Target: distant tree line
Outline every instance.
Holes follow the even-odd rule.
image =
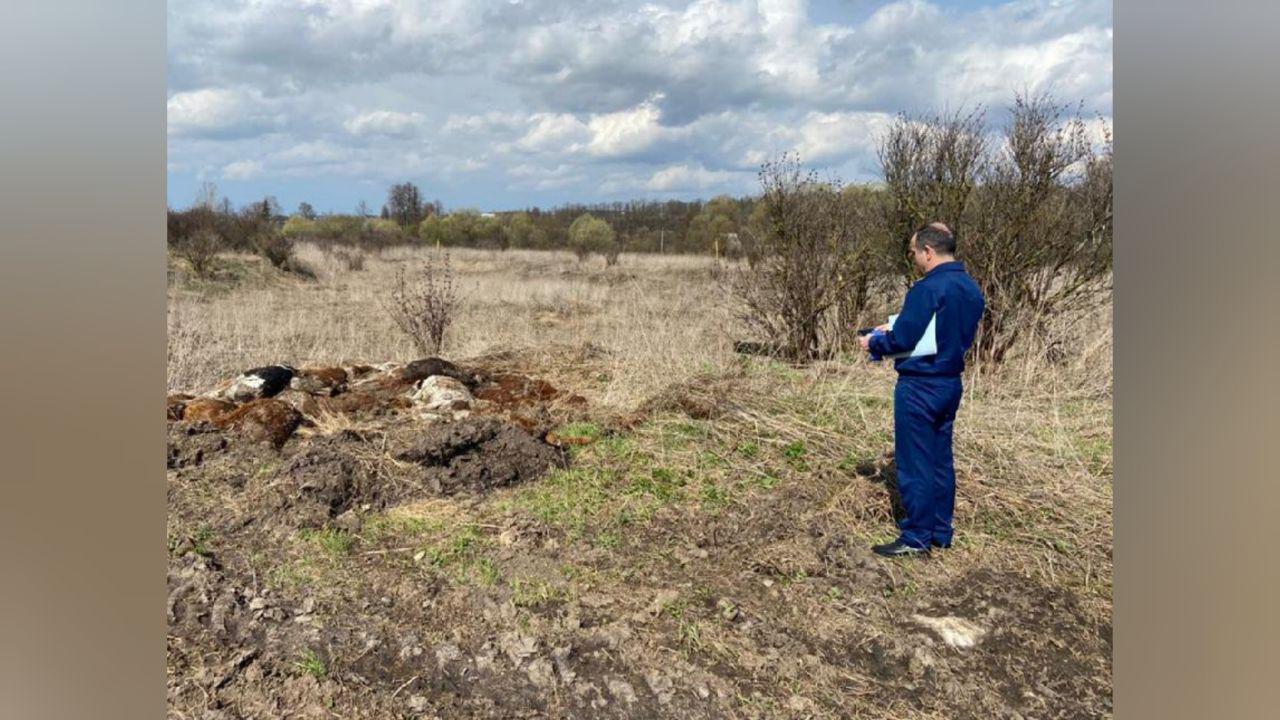
[[[1113,145],[1108,133],[1100,149],[1088,133],[1081,111],[1044,96],[1015,96],[1003,128],[990,127],[983,108],[946,114],[901,115],[878,142],[882,182],[872,185],[845,184],[804,169],[793,155],[764,163],[755,197],[718,196],[708,201],[644,200],[484,213],[468,208],[445,213],[439,201],[426,202],[418,187],[409,181],[391,186],[379,217],[372,217],[363,200],[354,214],[317,214],[307,202],[287,216],[272,196],[236,209],[209,184],[203,185],[192,208],[168,212],[169,243],[175,254],[186,258],[198,273],[207,270],[219,249],[257,252],[278,267],[289,271],[292,244],[300,240],[374,247],[404,244],[499,249],[572,250],[581,261],[598,254],[612,265],[621,253],[698,253],[745,261],[732,289],[741,302],[744,320],[793,359],[823,357],[850,347],[850,329],[865,319],[873,301],[901,289],[914,275],[905,246],[915,228],[934,219],[948,224],[956,235],[960,255],[989,300],[977,343],[980,356],[998,364],[1023,337],[1045,337],[1051,318],[1087,309],[1111,283]]]
[[[364,203],[353,213],[317,213],[309,202],[301,202],[295,212],[285,215],[274,196],[235,209],[227,198],[218,198],[216,186],[206,182],[191,208],[169,210],[169,243],[176,248],[199,231],[216,236],[221,247],[233,251],[253,251],[258,236],[273,230],[293,241],[305,240],[373,247],[401,244],[421,244],[501,250],[511,248],[572,251],[584,258],[594,254],[616,259],[618,253],[715,254],[732,257],[741,254],[741,229],[749,219],[755,204],[754,198],[721,196],[708,201],[651,200],[590,204],[568,204],[551,208],[532,207],[513,211],[487,212],[466,208],[445,212],[440,201],[424,201],[421,191],[412,181],[392,185],[379,215],[373,218]],[[599,227],[586,244],[571,232],[575,222],[587,215],[605,224],[609,230],[607,241]]]

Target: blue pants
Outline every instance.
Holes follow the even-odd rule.
[[[962,383],[960,377],[926,377],[900,376],[894,392],[895,453],[898,487],[906,516],[898,522],[901,532],[900,541],[913,547],[928,548],[931,543],[950,544],[953,532],[952,523],[955,493],[955,478],[952,449],[953,423],[961,401]]]

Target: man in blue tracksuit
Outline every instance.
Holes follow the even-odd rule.
[[[981,290],[954,256],[956,244],[951,231],[939,222],[921,227],[912,237],[911,252],[915,265],[924,275],[907,293],[902,310],[893,326],[883,325],[859,339],[862,347],[876,357],[909,351],[916,346],[936,313],[936,355],[897,358],[894,363],[899,376],[894,395],[895,454],[899,492],[907,516],[899,522],[900,536],[893,542],[873,547],[874,552],[890,557],[927,554],[933,546],[945,548],[951,546],[955,483],[952,449],[952,428],[961,399],[965,351],[972,345],[985,304]]]

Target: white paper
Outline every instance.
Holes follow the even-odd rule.
[[[883,356],[891,359],[937,355],[936,334],[935,328],[937,317],[935,312],[917,345],[910,351]],[[892,327],[899,315],[890,315],[888,322]]]

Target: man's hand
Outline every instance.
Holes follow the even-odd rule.
[[[867,335],[863,335],[858,337],[858,341],[861,348],[865,351],[869,351],[869,346],[871,335],[869,334]]]

